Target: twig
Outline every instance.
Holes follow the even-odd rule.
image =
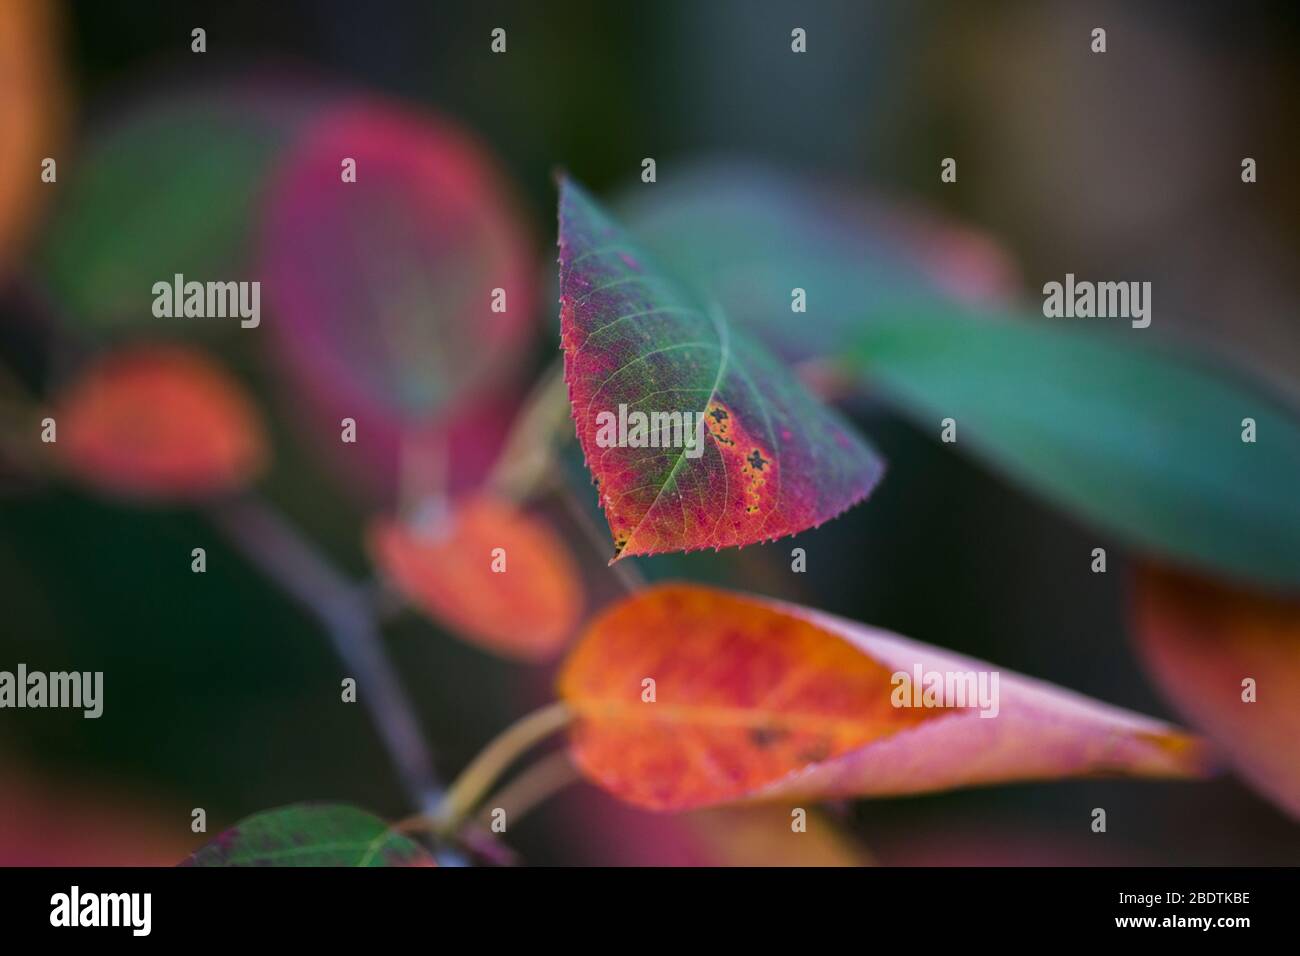
[[[608,553],[610,543],[608,538],[602,533],[585,510],[572,489],[565,485],[555,487],[555,494],[560,497],[575,523],[581,528],[588,540],[601,556]],[[625,559],[609,564],[610,569],[619,583],[629,595],[644,589],[647,581],[639,568]]]
[[[569,412],[568,393],[562,361],[556,360],[543,374],[522,405],[486,482],[488,486],[508,499],[519,502],[542,493],[558,496],[599,554],[606,555],[609,549],[609,540],[593,522],[567,483],[556,478],[556,443],[574,439]],[[609,565],[625,592],[633,593],[645,587],[645,578],[634,565],[625,560]]]
[[[478,804],[492,785],[512,762],[526,750],[568,723],[573,716],[565,703],[557,701],[527,715],[513,724],[487,745],[450,786],[440,806],[423,822],[440,835],[452,834]],[[399,826],[420,826],[417,821],[404,821]]]
[[[509,825],[514,825],[536,806],[579,778],[567,749],[560,749],[539,760],[521,772],[512,780],[483,802],[478,821],[484,827],[490,827],[492,812],[498,808],[504,809]]]
[[[422,812],[431,812],[442,801],[442,792],[414,711],[384,651],[373,614],[364,599],[362,590],[321,556],[270,504],[249,494],[208,506],[207,513],[212,522],[249,561],[266,573],[319,620],[348,671],[357,681],[361,700],[385,744],[410,801]]]
[[[555,460],[555,445],[574,438],[570,424],[568,395],[562,361],[556,360],[544,373],[521,405],[485,484],[499,495],[521,503],[549,481]]]

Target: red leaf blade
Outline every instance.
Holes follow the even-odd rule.
[[[811,397],[785,367],[651,264],[627,234],[572,182],[561,183],[559,227],[562,343],[574,423],[614,538],[615,557],[736,546],[779,538],[820,524],[866,497],[882,475],[883,462],[843,418]],[[676,415],[683,423],[674,431],[636,435],[634,415]],[[608,430],[613,417],[618,420],[617,438]]]
[[[1246,780],[1294,817],[1300,817],[1300,634],[1300,599],[1274,596],[1192,574],[1149,565],[1138,572],[1134,598],[1137,641],[1147,665],[1166,696],[1187,719],[1210,735]],[[1243,680],[1251,679],[1255,698],[1247,702]]]

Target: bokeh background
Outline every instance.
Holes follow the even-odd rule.
[[[554,170],[566,168],[602,197],[635,185],[643,156],[655,156],[661,183],[703,156],[772,167],[821,185],[863,192],[949,230],[925,247],[930,266],[991,294],[1034,301],[1043,283],[1066,274],[1153,281],[1157,319],[1149,333],[1212,343],[1285,395],[1300,400],[1299,181],[1295,175],[1300,24],[1296,4],[852,2],[668,2],[649,4],[256,2],[31,4],[0,0],[4,274],[0,329],[5,391],[45,394],[106,337],[94,312],[94,258],[115,245],[149,239],[105,220],[68,257],[50,244],[81,157],[127,118],[176,92],[237,89],[285,135],[303,112],[358,96],[392,97],[472,136],[498,167],[539,282],[525,354],[505,394],[524,387],[556,354],[554,294],[545,276],[554,255]],[[9,453],[0,503],[0,665],[106,671],[106,711],[99,721],[62,711],[0,711],[0,864],[173,863],[205,839],[190,832],[190,808],[206,808],[210,834],[255,811],[310,798],[348,801],[395,819],[411,809],[364,709],[338,704],[342,668],[315,620],[218,537],[194,509],[126,505],[32,477]],[[1131,709],[1178,721],[1141,668],[1129,637],[1124,548],[1013,488],[880,407],[854,411],[891,466],[871,501],[801,539],[818,573],[789,575],[787,548],[638,560],[645,572],[736,583],[952,648]],[[1092,780],[1002,787],[833,806],[830,813],[880,862],[895,864],[1293,864],[1300,859],[1300,827],[1229,774],[1203,783]],[[374,576],[360,531],[385,494],[324,454],[300,415],[303,393],[246,333],[199,341],[253,389],[271,426],[274,465],[259,487],[334,564],[361,582]],[[384,623],[384,642],[414,702],[441,775],[452,777],[500,727],[547,699],[549,671],[488,655],[409,611]],[[575,785],[511,830],[510,844],[532,864],[750,862],[750,857]],[[592,608],[616,593],[600,553],[558,518],[584,562]],[[1109,549],[1112,573],[1093,576],[1079,556],[1100,545]],[[59,186],[38,183],[37,163],[59,156]],[[191,575],[187,555],[199,543],[208,548],[208,574]],[[1258,159],[1260,182],[1242,187],[1240,157]],[[789,55],[791,27],[807,29],[809,54]],[[507,28],[508,54],[488,55],[489,31]],[[939,183],[939,159],[958,157],[958,183]],[[1109,833],[1088,831],[1091,807],[1108,808]],[[1093,26],[1109,30],[1105,57],[1088,52]],[[190,53],[192,27],[206,28],[208,53]],[[262,332],[276,320],[264,296]]]

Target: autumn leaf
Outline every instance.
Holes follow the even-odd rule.
[[[65,469],[85,484],[113,495],[163,501],[192,501],[239,488],[249,482],[263,467],[267,454],[266,440],[257,410],[238,382],[202,354],[178,346],[137,346],[112,353],[96,361],[58,397],[54,416],[57,428],[56,448]]]
[[[827,815],[810,808],[791,808],[784,805],[729,806],[697,811],[671,818],[684,824],[691,838],[714,865],[745,867],[859,867],[874,865],[873,858],[866,848]],[[804,817],[797,822],[792,814],[803,810]]]
[[[689,585],[664,585],[628,598],[597,616],[570,655],[560,676],[559,691],[576,716],[571,744],[576,763],[592,780],[631,803],[657,810],[680,810],[754,799],[893,795],[993,783],[1105,774],[1146,777],[1194,777],[1206,771],[1202,743],[1162,723],[990,665],[798,606]],[[935,674],[980,677],[997,693],[977,704],[974,689],[961,707],[903,706]]]
[[[1191,722],[1217,742],[1223,755],[1254,788],[1295,817],[1300,819],[1300,598],[1272,595],[1149,564],[1138,569],[1133,593],[1136,639],[1146,665],[1167,698]]]
[[[160,799],[157,788],[123,789],[122,782],[95,776],[47,776],[45,772],[18,760],[11,750],[0,754],[4,782],[0,785],[0,867],[86,867],[169,866],[192,846],[188,829],[175,827],[168,822],[175,814],[189,812]]]
[[[260,238],[265,291],[276,321],[271,326],[278,356],[297,387],[312,396],[325,392],[365,429],[369,418],[381,417],[409,425],[428,421],[471,392],[487,397],[518,369],[534,327],[535,265],[529,237],[508,184],[488,153],[468,132],[431,114],[398,108],[386,102],[357,99],[323,113],[302,132],[269,185]]]
[[[426,615],[469,640],[506,656],[537,661],[554,656],[575,632],[584,602],[579,570],[566,545],[549,525],[501,499],[476,495],[457,502],[446,513],[438,512],[414,522],[382,518],[373,522],[368,533],[369,551],[397,589]]]
[[[563,840],[580,865],[610,866],[861,867],[874,865],[873,856],[844,826],[812,805],[806,808],[806,829],[794,830],[792,807],[780,803],[718,807],[677,814],[652,813],[622,802],[599,788],[574,787],[552,811]]]
[[[351,806],[338,804],[297,804],[249,816],[182,861],[181,866],[214,867],[277,866],[353,867],[435,866],[432,858],[419,844],[396,832],[383,820]]]
[[[55,194],[60,187],[37,180],[48,172],[43,162],[50,157],[61,163],[64,120],[67,114],[67,85],[61,51],[66,45],[63,35],[64,10],[52,4],[14,0],[0,4],[0,169],[8,171],[0,180],[0,278],[7,278],[17,262],[19,250],[26,244],[28,230],[43,204]]]
[[[779,538],[819,525],[867,496],[881,476],[883,462],[840,415],[811,398],[785,367],[728,322],[715,306],[695,298],[654,264],[626,232],[603,213],[581,188],[568,179],[561,181],[559,227],[562,344],[572,412],[580,442],[614,539],[615,557],[744,545]],[[677,434],[651,426],[655,444],[636,445],[635,423],[624,429],[624,411],[630,416],[680,413]],[[613,418],[618,419],[616,437],[608,429]]]

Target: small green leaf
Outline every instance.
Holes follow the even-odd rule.
[[[1135,333],[1049,326],[1043,319],[1012,322],[922,314],[871,325],[846,361],[867,387],[878,387],[938,438],[942,418],[956,421],[957,448],[974,452],[1003,473],[1065,509],[1140,548],[1223,573],[1286,586],[1300,585],[1300,427],[1297,416],[1249,381],[1177,353],[1120,340]],[[1243,419],[1254,419],[1257,441],[1243,442]]]
[[[338,804],[297,804],[256,814],[241,821],[187,858],[181,865],[210,867],[267,866],[367,867],[433,865],[433,859],[418,844],[393,830],[384,820],[351,806]]]

